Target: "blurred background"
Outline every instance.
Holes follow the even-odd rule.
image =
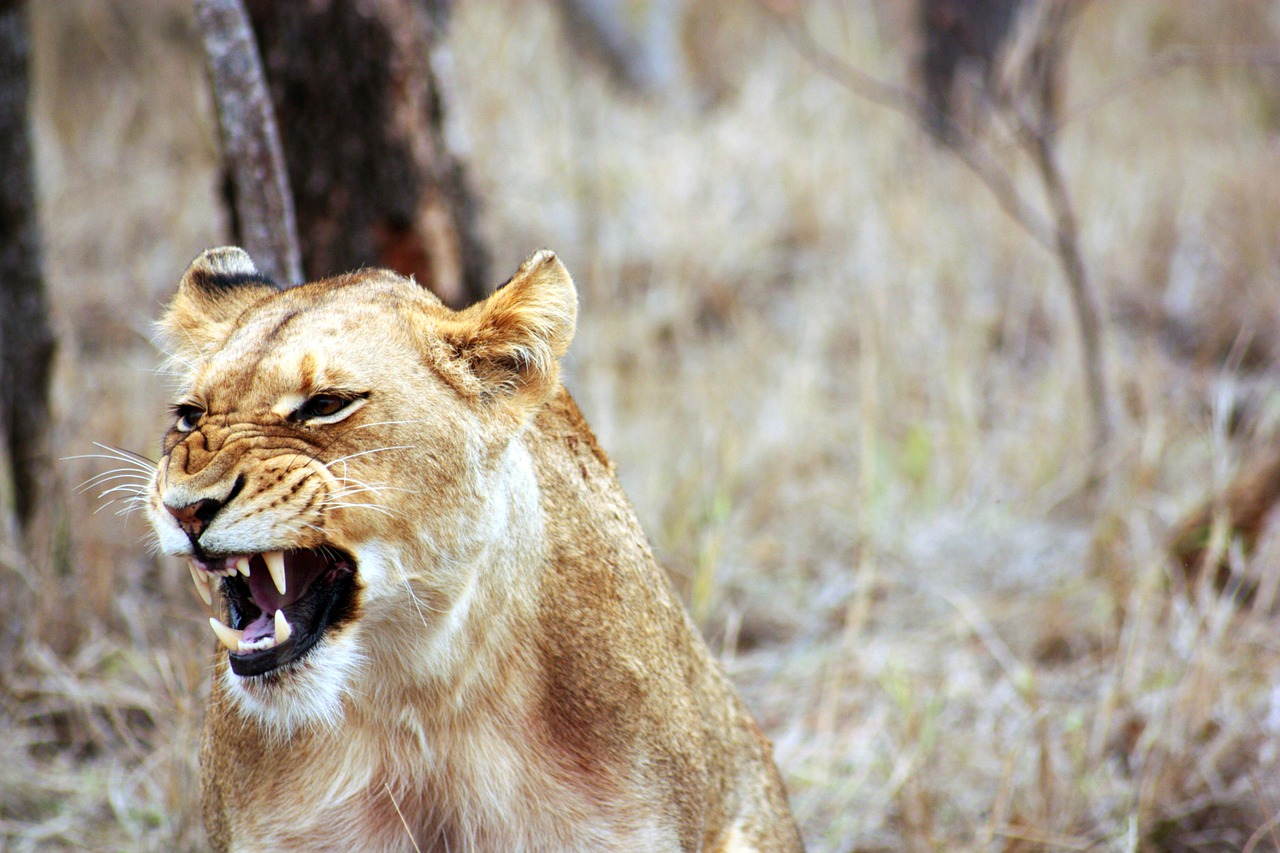
[[[467,195],[466,250],[433,283],[465,302],[470,275],[494,288],[536,247],[555,248],[576,278],[582,312],[564,378],[608,451],[663,564],[771,740],[811,851],[1280,849],[1280,643],[1276,628],[1279,545],[1266,524],[1280,490],[1276,435],[1280,424],[1280,3],[1270,1],[632,0],[607,3],[462,0],[430,21],[433,150],[452,159],[442,182]],[[28,3],[31,148],[46,299],[55,340],[37,507],[22,505],[10,477],[0,489],[0,850],[202,850],[196,750],[212,642],[184,567],[151,553],[145,520],[113,486],[136,483],[131,453],[156,459],[169,396],[150,328],[194,255],[234,238],[216,117],[195,16],[183,0],[65,0]],[[407,273],[424,259],[394,251],[406,222],[390,214],[368,244]],[[311,276],[344,272],[315,248],[303,245]],[[320,205],[293,175],[304,232]],[[294,40],[292,52],[327,53],[322,31]],[[9,400],[33,394],[32,376],[9,374]],[[264,46],[269,77],[285,61]]]

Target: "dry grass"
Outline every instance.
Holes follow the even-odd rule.
[[[1274,540],[1237,566],[1262,584],[1250,611],[1181,587],[1162,553],[1169,525],[1238,466],[1242,440],[1272,441],[1277,415],[1270,341],[1280,310],[1279,100],[1275,75],[1214,65],[1138,80],[1100,104],[1091,98],[1169,46],[1280,45],[1275,4],[1092,3],[1073,53],[1063,159],[1082,217],[1085,256],[1120,317],[1109,342],[1126,418],[1106,489],[1085,500],[1087,430],[1070,310],[1053,261],[1000,214],[971,176],[901,117],[855,99],[809,68],[749,4],[701,25],[692,63],[721,97],[712,107],[631,102],[573,59],[546,7],[508,0],[462,4],[454,28],[455,128],[487,206],[485,227],[501,269],[541,244],[556,248],[578,277],[584,310],[566,378],[613,457],[653,541],[774,743],[811,850],[1260,850],[1280,847],[1280,697]],[[194,757],[209,645],[183,571],[147,555],[144,524],[72,488],[114,463],[81,458],[58,465],[67,520],[25,569],[11,547],[0,548],[0,590],[8,597],[0,753],[0,848],[201,850]],[[222,239],[207,100],[182,4],[70,0],[36,6],[38,143],[50,274],[62,338],[56,393],[58,455],[94,454],[93,441],[150,453],[161,430],[163,393],[146,327],[190,256]],[[862,68],[900,80],[908,46],[893,4],[812,4],[805,13],[830,45]],[[1240,335],[1265,346],[1254,360],[1241,359]]]

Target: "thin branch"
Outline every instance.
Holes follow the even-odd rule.
[[[1036,168],[1053,218],[1056,255],[1068,287],[1081,340],[1086,396],[1089,404],[1095,452],[1104,450],[1112,441],[1115,415],[1108,386],[1103,354],[1105,315],[1102,298],[1089,274],[1080,246],[1078,222],[1057,153],[1056,141],[1061,122],[1061,75],[1070,29],[1089,0],[1049,0],[1034,28],[1033,44],[1016,87],[1000,96],[1000,105],[1016,122],[1019,139]]]
[[[830,79],[846,88],[859,97],[914,117],[922,112],[925,106],[924,101],[908,88],[881,81],[853,66],[818,43],[802,20],[792,14],[784,17],[780,15],[778,19],[785,33],[807,61]]]
[[[1079,328],[1085,387],[1090,413],[1091,443],[1096,452],[1108,447],[1114,432],[1114,415],[1106,378],[1104,351],[1105,314],[1102,301],[1091,279],[1080,248],[1078,223],[1055,146],[1060,114],[1059,76],[1067,41],[1064,33],[1089,0],[1048,0],[1033,27],[1033,45],[1012,87],[996,94],[997,107],[1013,120],[1017,145],[1037,169],[1049,210],[1048,220],[1019,191],[1009,168],[997,158],[990,147],[948,115],[941,115],[910,90],[875,79],[823,48],[804,24],[793,17],[782,18],[783,29],[798,51],[820,72],[859,97],[900,112],[921,126],[930,120],[943,129],[942,138],[950,151],[979,179],[1003,211],[1036,242],[1055,256],[1063,272]],[[1095,465],[1101,465],[1100,453],[1095,455]]]
[[[989,149],[949,116],[940,116],[950,142],[949,148],[989,191],[1000,208],[1036,242],[1050,252],[1057,251],[1053,227],[1025,199]],[[805,25],[792,17],[779,19],[784,32],[803,58],[826,77],[860,98],[901,113],[918,125],[928,106],[909,89],[880,81],[857,68],[819,44]]]
[[[239,225],[239,238],[261,271],[274,280],[292,284],[303,280],[292,196],[289,187],[280,140],[253,33],[240,0],[195,0],[195,10],[209,64],[221,132],[224,158],[234,187],[234,209]]]
[[[1121,77],[1112,84],[1074,108],[1069,116],[1063,120],[1064,124],[1096,111],[1111,101],[1128,94],[1140,84],[1185,68],[1200,68],[1215,67],[1238,68],[1280,67],[1280,50],[1273,48],[1236,48],[1216,50],[1205,50],[1187,47],[1175,47],[1167,50],[1137,69]]]

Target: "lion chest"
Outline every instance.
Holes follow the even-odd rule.
[[[241,851],[274,850],[461,851],[537,851],[675,849],[674,837],[653,821],[626,811],[616,802],[601,801],[587,785],[548,760],[536,741],[523,738],[520,728],[479,725],[466,732],[419,731],[377,735],[332,732],[323,739],[328,749],[312,743],[301,749],[268,749],[268,764],[280,769],[255,785],[230,777],[204,780],[221,794],[229,836],[226,849]],[[227,763],[219,762],[205,771],[215,773]]]

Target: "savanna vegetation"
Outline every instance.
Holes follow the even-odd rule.
[[[823,853],[884,850],[1259,850],[1280,848],[1280,542],[1266,530],[1267,502],[1245,541],[1215,498],[1272,457],[1280,424],[1280,6],[1269,1],[1156,0],[1082,4],[1062,45],[1051,144],[1074,219],[1079,257],[1099,298],[1110,434],[1099,441],[1060,241],[1038,239],[920,114],[849,80],[919,90],[915,4],[886,0],[659,3],[680,25],[665,32],[679,72],[650,87],[621,86],[605,64],[585,56],[553,3],[461,0],[449,28],[447,140],[468,169],[493,270],[510,271],[535,247],[553,247],[575,275],[583,305],[565,378],[611,456],[664,564],[771,739],[810,849]],[[229,238],[215,117],[191,10],[182,0],[31,2],[32,132],[44,268],[57,343],[50,397],[47,509],[24,541],[13,522],[0,529],[0,849],[202,850],[196,758],[211,639],[185,567],[150,553],[146,522],[130,500],[170,416],[149,327],[192,256]],[[978,74],[961,74],[954,104],[957,125],[983,145],[995,173],[1052,229],[1055,199],[1013,110],[988,103]],[[1195,555],[1223,570],[1186,572],[1169,547],[1184,517],[1207,505]],[[1025,61],[1026,34],[1015,26],[994,78]]]

